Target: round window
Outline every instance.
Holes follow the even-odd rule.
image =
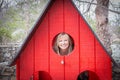
[[[54,37],[53,42],[53,50],[59,55],[63,56],[67,55],[71,52],[73,51],[74,47],[74,42],[72,38],[69,34],[63,32],[58,34]]]

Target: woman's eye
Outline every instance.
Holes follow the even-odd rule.
[[[62,42],[62,40],[59,40],[59,42]]]
[[[63,41],[67,41],[69,40],[65,40]]]

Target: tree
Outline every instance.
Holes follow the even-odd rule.
[[[45,3],[49,0],[1,0],[0,3],[0,42],[5,42],[3,43],[10,42],[22,42],[29,33],[31,29],[35,23],[39,15],[43,9],[45,5]]]
[[[108,30],[109,30],[108,21],[108,14],[109,0],[95,0],[97,1],[97,5],[95,11],[97,24],[96,28],[98,28],[96,30],[98,31],[96,31],[98,36],[102,43],[105,47],[111,56],[111,54],[112,54],[110,46],[110,34]]]

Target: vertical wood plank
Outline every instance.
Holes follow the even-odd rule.
[[[74,49],[69,55],[65,56],[65,80],[76,80],[79,73],[79,39],[78,41],[79,37],[79,33],[78,31],[79,27],[78,16],[79,18],[78,14],[79,15],[77,11],[74,7],[70,1],[71,0],[64,0],[64,16],[63,14],[64,18],[64,24],[65,26],[64,31],[67,33],[73,38],[74,42]]]
[[[48,61],[49,62],[48,58],[49,60],[49,53],[48,55],[49,51],[49,49],[48,42],[49,44],[48,39],[48,14],[46,14],[45,17],[44,17],[42,22],[39,26],[39,27],[35,33],[35,72],[40,71],[47,71],[48,72],[49,67],[48,63],[49,65]]]
[[[81,63],[80,64],[81,68],[80,66],[81,70],[81,71],[86,70],[90,70],[95,71],[95,54],[94,50],[95,52],[94,43],[94,34],[93,36],[92,32],[89,27],[86,23],[82,17],[80,17],[80,51],[81,49],[80,56],[80,61]]]
[[[19,80],[20,80],[20,60],[18,59],[16,63],[16,79]]]
[[[111,74],[112,74],[111,70],[112,72],[111,68],[112,69],[111,67],[111,63],[110,58],[104,50],[98,41],[96,39],[96,73],[100,75],[98,75],[100,79],[101,80],[111,80],[112,78]]]
[[[50,34],[50,73],[52,77],[53,80],[64,80],[64,66],[65,65],[61,64],[61,61],[64,59],[62,58],[64,57],[60,56],[53,51],[52,46],[53,40],[57,34],[63,32],[63,0],[55,0],[55,1],[52,6],[49,12],[49,20]]]
[[[29,80],[30,78],[33,74],[32,75],[33,71],[33,59],[34,45],[34,39],[32,38],[29,42],[26,47],[23,51],[20,57],[20,80]]]

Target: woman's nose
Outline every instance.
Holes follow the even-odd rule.
[[[62,44],[65,44],[65,41],[62,41]]]

